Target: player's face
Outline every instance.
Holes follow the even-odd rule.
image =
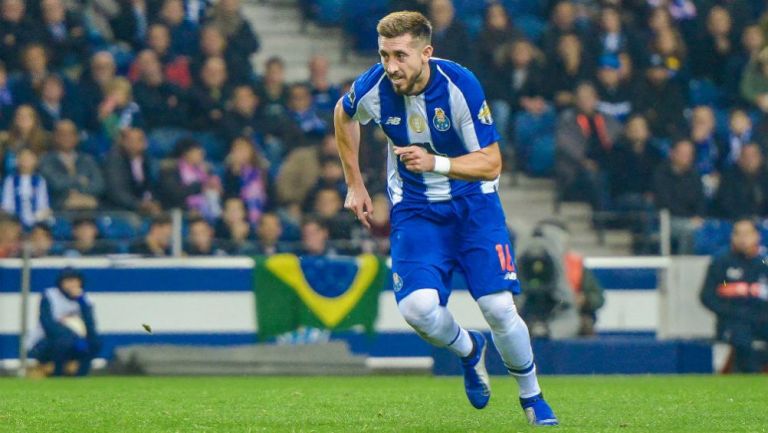
[[[382,64],[391,82],[396,93],[403,95],[415,94],[421,85],[426,84],[426,75],[424,71],[428,66],[428,62],[433,50],[431,46],[420,40],[414,40],[410,33],[393,38],[379,37],[379,52]]]

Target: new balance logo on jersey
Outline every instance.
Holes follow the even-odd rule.
[[[385,123],[387,125],[392,125],[396,126],[400,124],[401,122],[401,118],[399,117],[388,117]]]
[[[517,276],[516,272],[507,272],[505,275],[504,280],[517,280]]]

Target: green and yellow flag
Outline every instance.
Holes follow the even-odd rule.
[[[333,330],[346,329],[360,325],[368,332],[372,332],[378,311],[378,298],[387,278],[388,268],[382,259],[368,253],[355,257],[298,257],[292,254],[279,254],[271,257],[255,257],[254,285],[259,336],[263,339],[295,330],[302,326]]]

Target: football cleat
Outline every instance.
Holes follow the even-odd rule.
[[[520,403],[524,411],[529,424],[537,426],[556,426],[560,424],[551,408],[545,400],[541,392],[537,395],[529,398],[520,398]]]
[[[485,356],[487,348],[487,341],[479,331],[468,331],[474,343],[474,355],[461,359],[464,375],[464,382],[466,394],[469,401],[475,409],[483,409],[489,402],[491,393],[489,377],[485,365]]]

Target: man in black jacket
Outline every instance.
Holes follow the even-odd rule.
[[[106,197],[110,204],[117,209],[150,214],[160,213],[161,207],[153,196],[156,167],[155,162],[146,154],[147,142],[143,129],[135,128],[129,128],[121,131],[118,144],[107,157],[104,168],[106,187],[109,192]]]
[[[724,218],[732,219],[744,217],[762,217],[768,215],[768,174],[764,167],[762,154],[758,145],[750,142],[742,147],[737,164],[724,174],[716,199],[720,215]]]
[[[748,373],[759,372],[768,362],[768,357],[764,346],[768,338],[768,267],[763,256],[759,253],[760,235],[753,222],[743,218],[735,223],[731,239],[731,251],[714,259],[710,265],[700,297],[703,305],[717,315],[717,337],[728,342],[733,346],[735,357],[735,367],[739,372]]]

